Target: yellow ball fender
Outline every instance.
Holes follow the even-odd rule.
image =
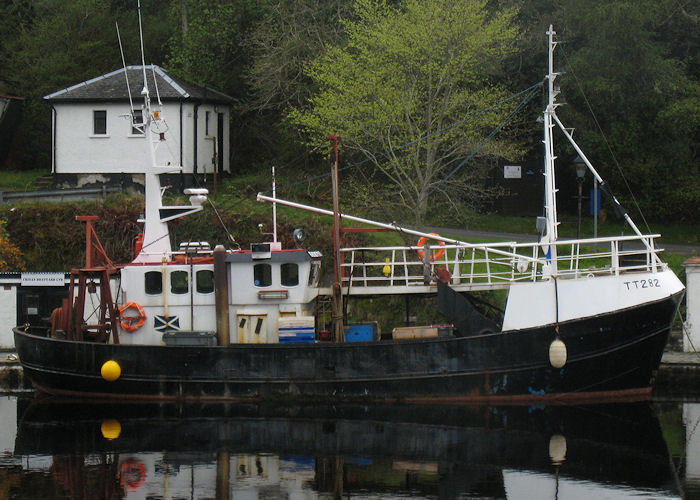
[[[101,370],[101,376],[107,381],[114,381],[118,379],[121,375],[121,367],[116,361],[112,360],[108,360],[102,365]]]
[[[104,438],[110,440],[116,439],[120,436],[121,430],[121,426],[119,421],[114,419],[107,419],[102,422],[101,427],[101,432]]]

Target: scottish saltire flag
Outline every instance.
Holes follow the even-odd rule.
[[[178,330],[180,329],[178,316],[162,316],[156,315],[154,318],[154,326],[155,330],[163,332],[173,330]]]

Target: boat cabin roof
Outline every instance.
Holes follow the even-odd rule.
[[[285,250],[272,251],[268,254],[263,256],[263,254],[245,250],[227,255],[226,261],[234,263],[246,263],[254,261],[281,262],[307,262],[318,259],[319,257],[313,256],[307,251],[303,249],[291,249]]]

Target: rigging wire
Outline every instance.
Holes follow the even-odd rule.
[[[608,140],[606,135],[603,130],[593,109],[580,81],[573,70],[565,51],[562,46],[561,50],[565,60],[567,68],[567,73],[571,73],[575,82],[579,89],[588,109],[612,159],[630,195],[637,210],[641,217],[643,222],[647,229],[647,232],[651,233],[651,230],[647,221],[631,188]]]

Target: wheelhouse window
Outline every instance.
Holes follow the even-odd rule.
[[[144,135],[144,130],[142,125],[143,123],[143,111],[140,109],[136,110],[133,110],[132,118],[132,122],[131,135]]]
[[[93,135],[107,135],[106,118],[106,110],[93,110]]]
[[[189,292],[188,271],[174,271],[170,274],[171,294],[185,294]]]
[[[196,274],[196,288],[197,292],[202,294],[211,293],[214,291],[214,275],[213,271],[209,270],[199,270]]]
[[[321,265],[320,261],[314,261],[311,263],[311,267],[309,275],[308,285],[314,287],[318,285],[320,274],[320,269]]]
[[[272,282],[271,277],[271,265],[269,264],[262,263],[254,265],[254,285],[258,287],[266,287],[270,286]]]
[[[144,278],[144,285],[145,293],[151,295],[156,295],[162,293],[162,276],[161,272],[157,271],[150,271],[145,273]]]
[[[298,264],[294,263],[285,263],[281,265],[281,284],[284,286],[288,286],[290,287],[299,285],[299,277]]]

